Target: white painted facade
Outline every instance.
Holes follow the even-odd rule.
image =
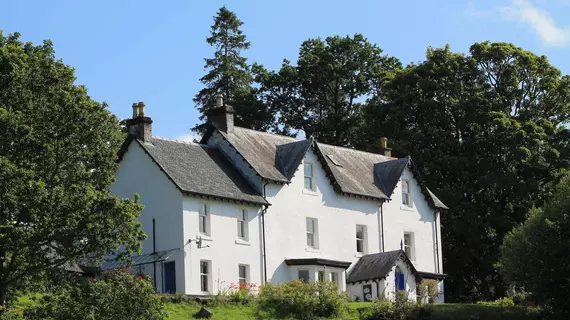
[[[310,149],[288,185],[268,183],[264,188],[262,182],[227,143],[214,135],[209,144],[218,146],[260,192],[265,189],[267,201],[271,204],[265,214],[267,280],[276,283],[298,279],[300,270],[309,271],[309,281],[316,281],[321,271],[327,281],[338,275],[340,289],[362,300],[362,284],[345,284],[347,272],[341,268],[318,266],[287,266],[285,259],[320,258],[354,263],[363,255],[356,250],[356,226],[365,226],[365,254],[399,249],[406,233],[411,235],[411,259],[417,270],[434,273],[442,273],[440,226],[434,210],[428,204],[411,172],[407,168],[401,178],[410,181],[411,206],[402,205],[401,182],[391,195],[392,201],[386,203],[341,195],[334,190],[314,152]],[[133,141],[124,156],[112,191],[120,197],[131,197],[135,193],[139,193],[144,207],[141,217],[142,226],[148,237],[143,244],[143,253],[153,252],[152,219],[155,219],[156,250],[181,249],[169,258],[176,265],[176,291],[192,295],[214,294],[239,281],[239,265],[247,266],[247,281],[262,285],[265,279],[262,239],[262,207],[245,205],[232,202],[212,200],[183,195],[142,149],[137,143]],[[209,204],[209,230],[206,234],[199,232],[199,217],[202,204]],[[237,218],[242,209],[247,211],[247,240],[238,238]],[[306,162],[313,165],[315,189],[305,190],[303,166]],[[381,282],[380,290],[390,299],[395,291],[393,271]],[[316,219],[315,247],[307,246],[307,218]],[[200,261],[208,262],[208,289],[205,293],[201,287]],[[406,273],[406,288],[415,299],[415,279],[406,265],[401,264]],[[157,264],[157,290],[163,289],[161,264]],[[203,238],[203,248],[197,248],[196,243],[187,243],[198,236]],[[153,266],[144,266],[144,271],[153,276]],[[372,282],[374,296],[378,295],[376,283]]]

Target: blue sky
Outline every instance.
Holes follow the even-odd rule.
[[[213,17],[219,7],[225,5],[236,13],[244,23],[243,30],[253,45],[244,55],[252,62],[256,61],[271,69],[279,68],[284,57],[295,62],[301,42],[309,38],[361,33],[384,49],[385,53],[398,57],[405,64],[423,59],[427,46],[438,47],[450,44],[453,51],[467,51],[472,43],[485,40],[510,42],[541,55],[548,56],[552,64],[567,75],[570,71],[570,0],[482,0],[478,1],[444,0],[435,1],[415,0],[402,1],[360,0],[347,1],[319,0],[256,1],[252,0],[170,0],[166,1],[128,0],[100,0],[96,1],[56,0],[51,1],[3,0],[0,6],[0,28],[6,33],[21,32],[23,40],[39,43],[45,38],[54,41],[57,56],[76,68],[77,83],[86,85],[93,99],[109,102],[110,110],[122,118],[130,117],[132,102],[143,101],[147,104],[147,114],[154,119],[153,134],[171,138],[190,138],[190,129],[198,122],[198,114],[192,101],[193,96],[201,87],[198,79],[204,74],[203,59],[212,55],[212,48],[205,43]]]

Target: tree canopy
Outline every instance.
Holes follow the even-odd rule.
[[[194,101],[201,114],[200,120],[205,121],[207,110],[215,106],[216,96],[221,93],[226,104],[232,105],[236,111],[235,120],[236,125],[259,130],[267,130],[273,122],[273,115],[257,97],[257,89],[252,85],[254,78],[251,68],[246,59],[240,54],[251,46],[240,28],[243,24],[234,12],[230,11],[225,6],[220,8],[214,19],[214,23],[211,27],[211,35],[205,40],[209,45],[215,48],[214,58],[205,58],[205,69],[209,71],[199,80],[206,86],[195,96]],[[204,125],[200,124],[192,130],[199,132],[204,131]]]
[[[286,134],[295,134],[300,130],[304,131],[306,136],[312,136],[321,142],[345,146],[352,145],[362,121],[361,112],[361,105],[366,97],[380,90],[385,80],[402,66],[397,59],[383,55],[383,51],[360,34],[350,37],[330,36],[323,40],[319,38],[306,40],[301,46],[296,67],[285,59],[280,71],[259,73],[258,78],[264,98],[274,111],[279,114],[278,125],[273,128]]]
[[[567,302],[570,288],[570,280],[568,276],[570,268],[570,178],[567,177],[557,186],[553,195],[542,208],[532,210],[527,220],[507,234],[500,251],[499,269],[505,274],[508,281],[518,290],[523,289],[531,294],[533,298],[547,310],[551,318],[558,319],[568,319],[570,315],[570,307]]]
[[[33,280],[53,269],[58,269],[83,257],[98,258],[121,247],[126,256],[140,249],[140,243],[144,238],[138,219],[142,208],[137,199],[119,199],[107,189],[115,180],[117,152],[124,138],[116,118],[107,109],[106,104],[94,101],[88,96],[86,88],[75,84],[74,69],[57,59],[51,42],[46,40],[42,45],[22,43],[17,33],[9,36],[0,35],[0,236],[0,304],[15,296],[15,291],[25,286],[28,280]]]
[[[514,226],[523,221],[529,209],[542,203],[550,194],[553,187],[563,177],[563,169],[568,167],[568,144],[569,132],[563,124],[568,121],[570,100],[570,77],[564,76],[542,56],[537,56],[511,44],[483,42],[471,46],[469,55],[454,53],[448,47],[428,50],[425,61],[409,66],[387,83],[383,95],[371,98],[365,109],[366,120],[359,139],[355,144],[363,148],[374,149],[377,137],[390,136],[395,154],[400,156],[411,155],[417,165],[424,181],[452,209],[442,215],[443,252],[445,269],[448,274],[446,296],[452,301],[462,300],[491,299],[504,293],[505,286],[493,265],[497,260],[498,248],[503,238]]]

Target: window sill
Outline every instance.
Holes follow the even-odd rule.
[[[201,237],[201,240],[204,241],[213,241],[213,239],[210,235],[204,234],[200,234],[199,237]]]
[[[413,206],[401,205],[400,208],[401,210],[410,211],[415,211],[414,207]]]
[[[321,252],[318,248],[306,247],[305,251],[308,252],[319,253]]]
[[[303,189],[302,192],[304,194],[315,196],[318,196],[318,193],[315,191],[307,189]]]
[[[249,241],[241,239],[236,239],[235,242],[235,244],[246,246],[251,246],[251,243]]]

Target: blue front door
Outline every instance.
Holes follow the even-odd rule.
[[[164,292],[167,293],[175,293],[176,291],[176,286],[175,267],[175,263],[173,260],[172,262],[168,262],[164,263]]]

